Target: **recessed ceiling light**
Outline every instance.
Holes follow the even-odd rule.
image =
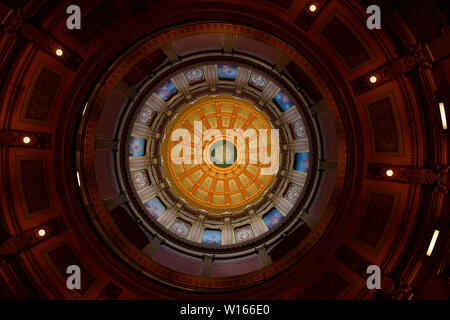
[[[44,237],[46,233],[45,229],[40,229],[38,232],[38,234],[40,237]]]
[[[443,102],[440,102],[439,105],[441,118],[442,124],[443,129],[446,130],[447,128],[447,122],[446,118],[445,107]]]
[[[369,79],[369,81],[373,84],[377,82],[377,77],[375,76],[371,76]]]
[[[390,177],[393,176],[394,173],[393,170],[389,169],[387,170],[386,171],[386,176]]]
[[[27,136],[23,138],[23,143],[27,144],[31,142],[31,138]]]
[[[317,10],[317,6],[313,4],[312,3],[309,7],[310,12],[315,12]]]
[[[435,230],[429,246],[427,251],[426,255],[429,256],[431,255],[435,245],[437,238],[439,234],[439,230]]]
[[[64,52],[63,51],[62,49],[57,49],[55,53],[56,53],[57,56],[62,56]]]

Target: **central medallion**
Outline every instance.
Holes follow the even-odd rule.
[[[231,166],[235,163],[237,156],[237,151],[236,146],[232,143],[226,140],[220,140],[215,142],[214,142],[210,150],[210,159],[213,164],[217,167],[223,169],[229,168]]]
[[[258,202],[272,185],[279,165],[279,142],[278,131],[273,128],[267,115],[248,101],[228,95],[202,97],[181,108],[167,126],[161,145],[162,167],[164,175],[174,193],[192,208],[214,214],[238,212]]]

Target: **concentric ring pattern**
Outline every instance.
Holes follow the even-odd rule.
[[[170,123],[165,132],[161,148],[162,166],[166,177],[173,191],[181,198],[194,208],[218,214],[239,211],[257,201],[262,197],[274,180],[276,171],[264,173],[263,168],[270,169],[271,163],[263,164],[258,157],[258,137],[268,145],[265,151],[268,158],[272,158],[271,147],[271,133],[273,129],[267,116],[247,101],[229,96],[203,97],[189,105],[185,106]],[[185,145],[190,155],[186,161],[180,161],[176,163],[172,160]],[[186,133],[187,137],[178,141],[174,141],[173,137],[178,137],[177,132],[181,134]],[[279,143],[273,148],[279,151]],[[245,138],[244,133],[250,133],[249,137]],[[245,142],[240,144],[242,136]],[[258,133],[268,134],[264,137]],[[199,147],[196,154],[196,143]]]
[[[442,1],[409,1],[407,6],[395,6],[393,1],[375,1],[384,14],[382,29],[367,29],[367,1],[346,0],[282,1],[225,0],[155,1],[114,0],[76,1],[82,12],[81,30],[68,30],[65,1],[39,0],[0,0],[1,31],[0,60],[0,144],[2,165],[0,219],[0,298],[109,300],[120,299],[308,299],[447,299],[448,262],[449,152],[445,114],[449,115],[449,67],[448,23]],[[226,134],[227,128],[279,129],[280,162],[272,181],[259,173],[259,160],[243,169],[240,160],[250,158],[250,141],[242,146]],[[201,119],[201,130],[218,129],[217,139],[201,139],[198,155],[203,161],[193,170],[191,164],[179,164],[169,151],[171,135],[186,128],[191,139],[186,150],[197,151],[191,126]],[[368,290],[366,268],[370,265],[380,265],[382,290]],[[81,290],[68,290],[66,270],[71,264],[81,267]]]
[[[143,99],[136,103],[129,115],[130,129],[122,131],[127,141],[119,152],[125,155],[128,174],[123,177],[135,199],[133,203],[137,216],[184,246],[213,250],[233,247],[237,250],[245,244],[256,243],[291,222],[295,206],[306,200],[305,191],[309,183],[315,157],[311,157],[309,152],[316,149],[309,137],[311,130],[309,119],[297,99],[269,73],[269,69],[263,69],[247,60],[232,60],[221,58],[204,62],[200,57],[192,57],[190,63],[145,85],[147,91],[142,94]]]

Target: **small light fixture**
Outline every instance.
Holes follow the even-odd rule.
[[[23,139],[23,143],[28,144],[31,142],[31,138],[27,136],[26,135]]]
[[[374,84],[375,83],[377,82],[377,77],[373,75],[369,78],[370,83]]]
[[[385,176],[392,177],[394,173],[393,170],[389,169],[387,169],[385,174],[387,175]]]
[[[57,56],[61,57],[64,53],[62,49],[57,49],[55,52]]]
[[[439,230],[435,230],[429,246],[427,251],[426,255],[429,256],[431,255],[435,245],[437,238],[439,234]]]
[[[442,126],[445,131],[447,128],[447,122],[446,118],[445,107],[443,102],[439,102],[440,114],[441,116]]]
[[[46,233],[45,229],[40,229],[38,232],[38,234],[40,237],[44,237]]]
[[[317,10],[317,6],[313,4],[312,3],[309,7],[310,12],[315,12]]]

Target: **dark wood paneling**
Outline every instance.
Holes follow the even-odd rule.
[[[356,238],[373,248],[377,248],[378,245],[388,224],[388,222],[394,208],[396,196],[383,193],[373,192],[369,195],[369,199],[360,224],[356,233]]]
[[[132,87],[137,84],[145,78],[154,73],[155,69],[165,61],[167,57],[162,50],[158,49],[151,54],[145,58],[131,69],[124,77],[124,81],[128,83]]]
[[[28,0],[2,0],[2,2],[12,8],[22,8],[30,1]]]
[[[372,135],[374,144],[375,152],[386,152],[395,153],[400,152],[400,147],[397,124],[393,107],[389,97],[385,97],[380,100],[369,104],[367,108],[372,129]]]
[[[268,2],[272,3],[285,9],[286,9],[290,8],[293,2],[293,0],[265,0]]]
[[[342,277],[334,271],[329,271],[323,278],[304,294],[301,297],[301,299],[316,300],[327,300],[334,299],[338,298],[341,293],[349,286],[349,282]]]
[[[43,160],[20,159],[18,163],[19,167],[20,177],[19,183],[20,183],[21,192],[25,201],[25,210],[27,214],[32,214],[51,208],[50,200],[48,196],[47,185],[47,169]]]
[[[359,40],[347,26],[337,17],[333,17],[321,31],[322,34],[336,50],[351,69],[369,60],[371,57]]]
[[[141,0],[127,0],[128,7],[129,7],[131,11],[134,16],[137,16],[143,13],[148,10],[147,6],[145,1]]]
[[[145,247],[149,243],[149,239],[137,223],[130,215],[127,209],[123,205],[118,207],[111,211],[111,214],[115,222],[119,228],[126,236],[131,242],[141,249]]]
[[[41,66],[38,75],[33,82],[33,87],[24,111],[23,118],[25,120],[30,120],[42,122],[48,122],[51,111],[53,107],[63,79],[63,77],[45,66]]]
[[[117,286],[114,282],[111,281],[107,283],[107,284],[98,297],[97,300],[117,300],[121,293],[122,293],[123,289]]]
[[[296,229],[290,234],[278,243],[269,253],[273,261],[279,260],[279,259],[289,252],[303,240],[308,235],[311,230],[309,228],[306,224],[302,224],[301,226]]]
[[[367,267],[372,264],[368,260],[364,258],[354,251],[345,245],[341,245],[335,253],[334,255],[336,258],[338,260],[363,278],[367,278]]]
[[[16,299],[14,294],[13,293],[10,289],[8,285],[2,275],[0,273],[0,300],[12,300]]]
[[[120,13],[114,4],[114,1],[106,0],[100,4],[83,16],[82,21],[82,26],[80,30],[69,30],[70,34],[80,42],[85,45],[86,45],[93,39],[103,30],[107,27],[112,24],[120,17]]]
[[[286,71],[287,71],[290,79],[295,83],[306,99],[311,105],[315,105],[319,103],[323,98],[321,94],[312,81],[304,71],[294,62],[290,62],[286,67]]]
[[[64,244],[47,253],[49,258],[60,275],[63,279],[67,279],[70,275],[66,273],[68,266],[72,265],[76,265],[80,267],[81,275],[81,289],[76,291],[82,296],[87,293],[96,280],[96,279],[88,270],[83,264],[81,260],[77,257],[68,244]]]

